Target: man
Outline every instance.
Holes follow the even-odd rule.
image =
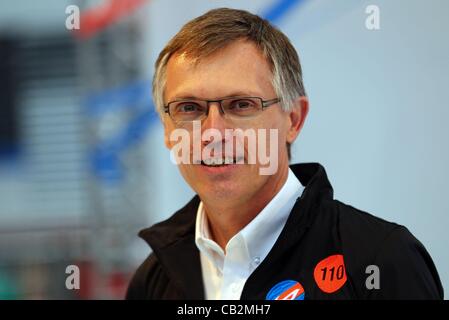
[[[298,55],[286,36],[260,17],[241,10],[215,9],[187,23],[160,53],[153,82],[153,95],[165,128],[165,144],[171,149],[183,177],[197,194],[187,205],[167,220],[140,232],[140,236],[149,243],[153,251],[136,272],[128,288],[127,299],[390,299],[442,299],[443,291],[436,268],[422,244],[403,226],[387,222],[333,199],[333,191],[323,167],[316,162],[289,166],[290,147],[303,127],[309,106],[302,80],[302,73]],[[275,170],[263,173],[266,164],[262,160],[259,148],[266,145],[273,151]],[[192,137],[185,149],[178,147],[176,137],[185,132]],[[256,132],[256,140],[250,140],[249,135],[225,134],[230,129],[234,134],[238,129],[246,133]],[[243,145],[241,151],[224,152],[226,145]],[[268,138],[257,132],[261,129],[275,133]]]

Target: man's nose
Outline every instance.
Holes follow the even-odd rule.
[[[213,102],[209,104],[209,109],[208,116],[204,119],[202,124],[202,128],[205,129],[213,128],[221,131],[225,128],[225,124],[226,120],[223,115],[221,111],[221,107],[219,102]]]
[[[226,120],[221,112],[221,107],[218,102],[214,102],[209,104],[209,109],[208,116],[203,120],[202,127],[203,134],[205,130],[212,129],[217,132],[212,133],[212,135],[208,134],[207,139],[203,140],[203,146],[206,146],[212,143],[225,143],[225,138]],[[217,138],[222,141],[216,141]]]

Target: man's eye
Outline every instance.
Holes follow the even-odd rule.
[[[236,101],[232,101],[230,107],[235,110],[246,110],[254,108],[255,106],[254,102],[250,100],[234,100]]]
[[[185,103],[178,105],[177,108],[176,108],[178,112],[187,113],[200,111],[201,110],[200,106],[194,103]]]

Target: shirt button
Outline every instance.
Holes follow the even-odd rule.
[[[258,256],[256,256],[253,261],[253,262],[255,265],[259,265],[260,263],[260,257]]]

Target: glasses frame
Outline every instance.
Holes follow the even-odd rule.
[[[261,111],[270,106],[280,102],[282,100],[277,97],[272,99],[266,100],[262,100],[264,99],[260,97],[250,96],[234,96],[236,97],[230,96],[232,97],[227,97],[220,99],[211,100],[199,99],[183,99],[171,101],[164,106],[164,110],[170,117],[173,121],[180,122],[191,122],[205,119],[208,116],[211,103],[219,103],[220,111],[221,114],[226,115],[222,103],[223,101],[233,99],[256,99],[260,100],[261,104],[261,109],[258,109]],[[206,102],[206,112],[204,118],[193,120],[178,120],[174,119],[170,113],[170,105],[174,103],[178,103],[179,102]],[[246,119],[243,116],[242,119]]]

